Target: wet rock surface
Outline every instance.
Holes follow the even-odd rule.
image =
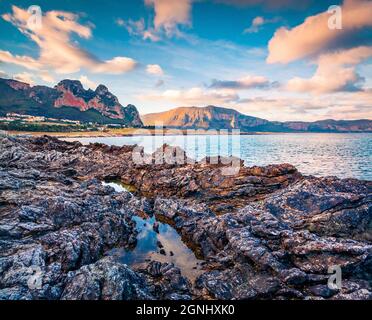
[[[348,179],[304,177],[291,165],[283,165],[251,168],[241,167],[232,175],[222,174],[227,165],[212,163],[211,159],[195,164],[140,164],[132,162],[133,146],[111,147],[99,144],[84,146],[79,143],[64,142],[50,137],[32,138],[1,137],[0,142],[0,299],[261,299],[372,299],[372,182]],[[153,215],[173,226],[199,258],[204,259],[203,272],[194,282],[187,279],[179,268],[170,263],[151,261],[141,268],[131,268],[108,257],[106,252],[117,247],[134,247],[138,240],[133,215]],[[328,268],[337,266],[342,269],[342,286],[332,290],[327,284],[330,276]],[[133,187],[134,193],[116,191],[111,187],[102,185],[101,180],[119,179]],[[180,151],[165,145],[161,151],[147,157],[152,161]]]

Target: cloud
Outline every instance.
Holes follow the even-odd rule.
[[[164,83],[164,80],[160,79],[155,83],[155,87],[158,88],[164,85],[165,81]]]
[[[253,19],[250,27],[245,29],[243,33],[257,33],[259,31],[259,27],[263,25],[265,22],[264,18],[260,16],[258,16]]]
[[[132,35],[142,35],[145,30],[145,23],[143,18],[140,19],[136,21],[131,19],[130,19],[126,21],[120,18],[119,17],[116,21],[117,25],[124,27],[126,30],[127,28],[128,33]]]
[[[266,77],[260,76],[255,76],[249,75],[247,76],[237,80],[220,80],[214,79],[209,87],[211,88],[222,89],[261,89],[268,88],[272,87],[276,85],[276,83],[271,83]]]
[[[256,97],[239,100],[233,107],[243,113],[254,116],[263,118],[274,121],[313,121],[332,118],[337,120],[346,119],[371,119],[370,107],[372,103],[372,92],[365,91],[361,92],[354,92],[338,93],[335,95],[300,97],[283,96],[263,97]]]
[[[14,55],[7,51],[0,50],[0,61],[6,63],[16,64],[26,68],[30,70],[36,70],[41,68],[43,64],[39,62],[31,57],[25,56]]]
[[[142,39],[147,40],[148,39],[154,42],[159,41],[160,37],[156,34],[155,30],[151,29],[152,28],[147,29],[145,23],[144,19],[142,18],[136,21],[130,19],[126,21],[120,18],[116,20],[116,24],[126,29],[130,35],[135,36],[141,37]]]
[[[255,6],[262,5],[268,8],[274,9],[287,8],[297,8],[295,9],[302,8],[300,9],[307,7],[311,1],[312,0],[304,0],[300,1],[296,0],[213,0],[213,2],[242,7],[245,6]]]
[[[139,100],[146,101],[171,102],[177,105],[190,106],[190,105],[195,106],[195,105],[199,106],[212,104],[221,105],[235,101],[239,100],[239,96],[235,92],[231,90],[210,90],[198,87],[194,87],[189,89],[183,90],[167,90],[160,93],[156,92],[138,96]]]
[[[355,66],[363,60],[372,56],[372,47],[362,46],[355,48],[322,55],[317,60],[318,67],[315,73],[311,78],[307,79],[296,77],[290,80],[287,85],[287,89],[291,91],[304,92],[310,92],[318,94],[345,91],[356,91],[361,90],[361,85],[365,80],[355,71]]]
[[[83,85],[84,87],[89,88],[93,90],[96,88],[97,88],[97,84],[89,79],[87,76],[83,75],[81,76],[80,76],[79,80]]]
[[[267,60],[268,63],[287,63],[307,57],[313,57],[333,49],[342,49],[342,43],[346,43],[346,39],[350,38],[362,29],[366,27],[372,27],[372,21],[370,13],[372,11],[372,1],[364,0],[345,0],[342,6],[342,29],[330,29],[328,26],[328,21],[331,16],[327,11],[307,18],[303,23],[291,29],[283,27],[277,30],[268,45],[269,53]]]
[[[2,70],[0,70],[0,78],[8,78],[9,77],[7,73]]]
[[[126,29],[130,35],[140,37],[144,40],[149,40],[155,42],[160,41],[164,36],[169,38],[175,36],[180,37],[184,34],[180,31],[179,26],[191,26],[191,19],[190,14],[193,0],[145,0],[146,6],[154,9],[154,17],[152,21],[146,24],[144,18],[137,20],[124,20],[120,18],[116,20],[116,24]]]
[[[179,35],[178,25],[184,25],[189,26],[191,22],[190,14],[192,5],[192,0],[145,0],[145,4],[148,6],[153,6],[155,12],[154,23],[154,27],[157,32],[163,30],[168,37]]]
[[[54,78],[48,71],[44,70],[43,70],[38,73],[39,78],[40,78],[45,82],[52,83],[56,82]]]
[[[16,74],[13,77],[13,79],[19,81],[30,84],[31,86],[34,85],[34,81],[33,77],[30,73],[24,72]]]
[[[279,17],[275,17],[271,19],[267,19],[261,16],[256,16],[252,21],[250,27],[246,28],[243,32],[244,34],[251,33],[256,33],[260,31],[262,26],[266,24],[276,23],[282,19]]]
[[[135,68],[136,63],[133,59],[125,57],[116,57],[110,60],[102,61],[92,55],[80,47],[76,43],[71,40],[71,35],[75,34],[84,39],[88,39],[92,37],[91,26],[85,26],[78,23],[78,15],[62,11],[52,11],[46,12],[42,19],[42,27],[30,29],[27,23],[30,16],[27,11],[12,5],[12,13],[2,15],[3,19],[11,23],[18,28],[18,30],[28,37],[38,45],[40,49],[40,55],[37,60],[31,57],[25,56],[14,56],[10,53],[5,51],[0,51],[0,61],[16,64],[31,70],[37,70],[41,68],[52,68],[56,73],[65,74],[73,73],[77,72],[83,68],[95,73],[100,73],[119,74],[127,72]]]
[[[161,76],[165,74],[164,73],[162,69],[159,65],[155,64],[149,64],[151,65],[147,65],[146,70],[147,73],[153,75]]]

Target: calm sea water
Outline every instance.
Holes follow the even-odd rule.
[[[117,146],[138,144],[144,147],[146,152],[152,152],[165,143],[185,149],[189,157],[199,160],[206,156],[225,155],[234,155],[244,160],[246,166],[288,163],[295,165],[302,174],[320,176],[337,176],[341,178],[349,177],[367,180],[372,180],[372,133],[350,134],[308,133],[304,134],[279,134],[234,136],[233,138],[225,136],[203,136],[199,135],[154,137],[154,136],[116,137],[92,138],[70,138],[64,140],[79,141],[85,144],[93,142],[98,142]]]

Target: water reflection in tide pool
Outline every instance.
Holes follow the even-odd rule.
[[[176,230],[170,225],[157,221],[154,216],[144,219],[135,215],[133,219],[136,223],[136,228],[138,232],[136,246],[132,249],[116,248],[111,250],[109,254],[115,256],[117,260],[131,267],[139,267],[144,266],[151,260],[158,261],[164,263],[166,262],[171,263],[180,268],[182,275],[193,281],[196,277],[202,273],[201,266],[202,260],[198,260],[195,256],[192,250],[187,247]],[[105,182],[102,184],[112,186],[118,193],[126,190],[119,182]],[[156,221],[159,224],[158,232],[154,231],[153,226]],[[160,249],[164,249],[165,254],[160,253]],[[160,241],[162,248],[159,247]]]

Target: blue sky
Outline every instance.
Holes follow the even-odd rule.
[[[180,106],[204,106],[210,104],[234,108],[246,114],[274,120],[314,120],[327,118],[346,119],[371,118],[372,92],[372,24],[363,12],[371,12],[371,1],[362,0],[330,1],[305,1],[300,5],[294,0],[265,1],[261,0],[156,0],[106,1],[90,0],[8,1],[0,0],[0,75],[37,84],[52,86],[62,79],[80,79],[85,87],[95,89],[96,85],[103,83],[117,96],[122,104],[135,104],[141,113],[157,112]],[[339,5],[342,13],[342,30],[330,30],[326,22],[333,13],[326,13],[329,5]],[[32,5],[38,5],[43,13],[41,29],[29,30],[27,9]]]

